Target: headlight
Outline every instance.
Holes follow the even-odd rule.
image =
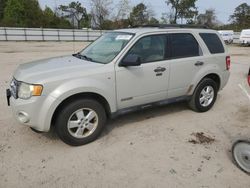
[[[22,99],[28,99],[32,96],[40,96],[42,94],[43,86],[41,85],[35,85],[22,82],[19,82],[18,91],[18,97]]]

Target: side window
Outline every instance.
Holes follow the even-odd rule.
[[[138,40],[135,44],[129,51],[127,55],[136,55],[140,57],[141,63],[147,63],[156,61],[160,61],[165,59],[165,53],[166,39],[166,35],[153,35],[151,36],[147,36],[142,38]]]
[[[218,34],[212,33],[201,33],[199,34],[207,46],[211,54],[224,53],[225,51],[223,45],[221,41],[217,35]]]
[[[171,58],[182,58],[189,57],[200,56],[201,52],[201,50],[198,43],[192,34],[186,33],[178,33],[174,34],[170,34],[171,42]]]

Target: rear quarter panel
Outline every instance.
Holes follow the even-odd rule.
[[[226,57],[229,56],[228,49],[219,33],[213,30],[209,30],[203,31],[204,30],[199,30],[194,33],[202,49],[203,55],[204,66],[194,75],[191,85],[193,86],[191,90],[190,89],[189,94],[192,94],[194,91],[199,82],[207,75],[212,74],[216,74],[220,77],[221,85],[220,90],[224,87],[228,80],[229,75],[229,71],[227,70],[226,69]],[[224,48],[224,53],[212,54],[210,52],[207,46],[199,34],[201,33],[215,33],[219,37],[222,44]]]

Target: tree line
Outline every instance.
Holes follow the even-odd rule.
[[[0,0],[0,26],[17,27],[32,27],[55,28],[76,28],[113,29],[131,27],[139,25],[168,24],[174,24],[178,23],[187,24],[199,24],[206,25],[211,28],[222,29],[229,29],[240,30],[244,28],[250,28],[250,6],[246,3],[240,4],[229,17],[230,24],[224,25],[217,20],[215,9],[209,9],[202,13],[199,12],[196,6],[197,0],[165,0],[166,8],[171,7],[163,13],[161,18],[157,19],[153,10],[150,6],[143,3],[140,3],[132,7],[130,0],[119,0],[118,3],[114,3],[114,0],[89,0],[91,5],[90,11],[87,10],[85,5],[78,1],[73,1],[67,5],[60,5],[54,8],[54,10],[47,6],[42,10],[39,4],[38,0]]]

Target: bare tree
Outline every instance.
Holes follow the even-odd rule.
[[[130,1],[131,0],[120,0],[116,6],[117,12],[115,13],[114,20],[122,20],[127,18],[131,10]]]
[[[207,25],[208,27],[212,27],[216,25],[217,25],[216,14],[214,9],[209,9],[207,10],[206,10],[204,14],[199,14],[197,18],[198,24]]]
[[[165,12],[167,13],[162,13],[161,22],[163,24],[170,24],[174,22],[173,19],[174,21],[174,10],[173,12],[172,8],[170,8],[169,11]]]
[[[111,9],[110,7],[112,3],[112,0],[91,0],[91,10],[92,26],[96,28],[103,29],[104,21],[109,17]]]

